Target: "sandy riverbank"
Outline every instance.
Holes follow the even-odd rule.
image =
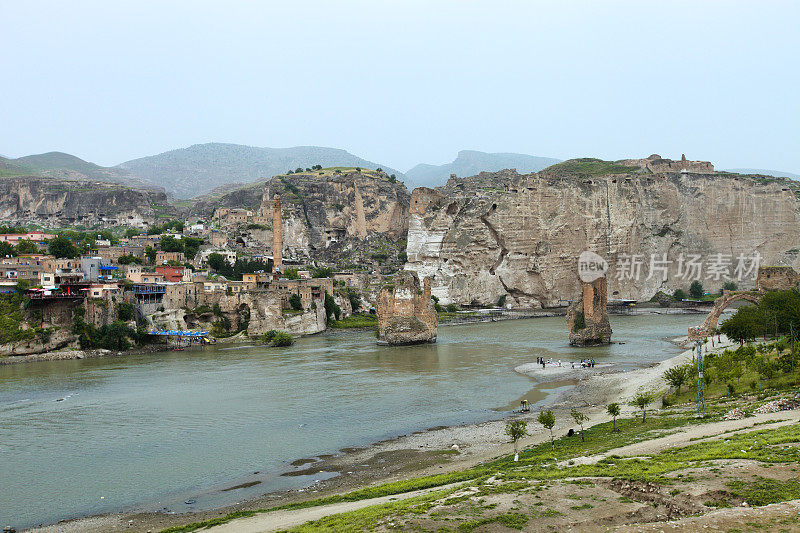
[[[123,527],[129,531],[156,531],[174,525],[217,517],[233,511],[264,508],[347,491],[373,484],[429,474],[461,470],[512,452],[504,432],[506,418],[477,424],[437,428],[404,436],[359,449],[346,449],[332,456],[312,457],[295,461],[296,467],[286,474],[312,475],[322,472],[337,472],[337,476],[296,491],[272,493],[227,507],[203,512],[181,514],[182,508],[168,513],[125,513],[74,520],[35,530],[49,533],[98,532]],[[572,425],[569,410],[574,407],[583,408],[590,417],[590,424],[606,421],[605,405],[612,401],[618,401],[626,412],[635,410],[625,404],[640,390],[659,391],[667,388],[661,377],[667,368],[691,361],[691,350],[649,367],[621,373],[613,372],[598,365],[593,369],[575,369],[585,373],[571,375],[555,371],[534,376],[538,381],[577,379],[577,385],[551,398],[549,402],[557,416],[556,435],[565,434]],[[523,441],[522,445],[531,445],[549,438],[538,424],[532,423],[528,426],[532,435]],[[510,415],[533,422],[538,413]],[[713,349],[720,350],[729,344],[724,340]],[[455,444],[459,451],[451,450]]]

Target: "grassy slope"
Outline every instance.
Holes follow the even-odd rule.
[[[708,467],[710,461],[757,458],[763,464],[796,464],[800,458],[800,426],[796,424],[742,434],[731,434],[722,439],[667,449],[648,458],[610,456],[593,464],[569,466],[570,459],[595,455],[630,444],[664,436],[683,427],[717,421],[730,406],[720,402],[707,408],[709,414],[705,420],[696,419],[691,411],[669,410],[650,417],[646,423],[637,418],[617,419],[617,432],[612,431],[612,422],[599,424],[585,430],[585,443],[576,438],[563,437],[555,441],[555,453],[547,441],[523,451],[517,463],[508,456],[466,470],[387,483],[342,494],[256,511],[242,511],[210,520],[166,529],[163,533],[182,533],[225,523],[235,519],[278,510],[291,510],[398,494],[460,482],[476,487],[481,491],[495,490],[498,478],[504,490],[511,492],[529,488],[531,482],[538,481],[595,478],[623,479],[641,482],[672,483],[667,474],[692,468]],[[329,517],[298,527],[293,531],[349,531],[372,528],[388,516],[396,517],[426,512],[432,501],[447,496],[443,493],[433,493],[415,499],[370,507]],[[768,480],[730,484],[730,497],[742,497],[756,506],[800,497],[800,483]],[[497,515],[482,523],[501,522],[514,519]],[[486,487],[490,477],[495,485]],[[523,517],[516,517],[517,522],[524,523]]]

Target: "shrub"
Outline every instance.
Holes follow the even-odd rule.
[[[574,331],[579,331],[585,328],[586,326],[584,314],[581,312],[576,312],[574,321],[573,326]]]
[[[458,305],[454,303],[449,303],[445,308],[448,313],[453,313],[459,311],[459,307]]]
[[[291,346],[294,341],[292,337],[289,333],[282,331],[278,331],[275,335],[272,340],[272,345],[278,347],[282,347]]]
[[[279,333],[275,330],[270,330],[261,335],[260,339],[263,344],[270,344],[275,336]]]
[[[673,298],[677,301],[681,301],[687,298],[687,294],[686,293],[683,289],[678,289],[673,293]]]
[[[134,305],[126,302],[122,302],[117,305],[117,310],[118,316],[120,321],[126,322],[134,318]]]

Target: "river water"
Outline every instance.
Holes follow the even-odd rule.
[[[679,351],[665,339],[686,334],[687,328],[700,322],[698,315],[611,316],[614,340],[626,343],[583,350],[567,346],[564,318],[543,318],[442,327],[435,345],[393,348],[376,346],[373,332],[338,332],[304,338],[288,349],[246,345],[221,345],[185,351],[82,360],[0,365],[0,523],[26,527],[89,514],[133,509],[182,511],[226,505],[273,490],[300,487],[325,476],[281,477],[293,460],[359,446],[430,427],[483,421],[499,417],[524,397],[536,402],[546,395],[530,378],[512,372],[514,367],[540,356],[566,360],[590,357],[630,368],[669,358]],[[262,481],[251,489],[221,491],[244,481]]]

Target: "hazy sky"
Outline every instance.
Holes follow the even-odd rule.
[[[459,149],[518,152],[562,158],[592,156],[610,159],[658,154],[712,160],[719,168],[756,167],[800,173],[800,2],[792,1],[515,1],[298,1],[264,2],[62,1],[0,0],[0,154],[13,157],[59,149],[106,166],[192,144],[215,141],[274,147],[317,145],[337,147],[404,171],[418,162],[442,163],[453,159]]]

